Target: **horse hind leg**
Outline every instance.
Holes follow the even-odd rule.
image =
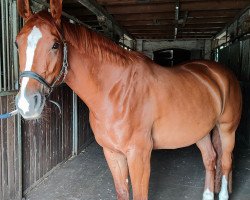
[[[221,166],[222,152],[221,141],[218,128],[216,125],[212,131],[212,140],[213,146],[216,152],[217,157],[216,158],[216,165],[215,182],[214,191],[217,195],[219,193],[221,189],[221,185],[222,171]]]
[[[222,174],[222,178],[221,189],[219,195],[219,200],[228,200],[229,198],[229,193],[231,193],[232,189],[232,153],[234,148],[235,142],[235,132],[236,128],[231,128],[231,124],[223,123],[225,124],[220,124],[218,127],[221,140],[222,153],[221,162]]]
[[[201,152],[203,161],[205,168],[206,173],[204,191],[203,196],[203,200],[214,200],[214,182],[215,172],[216,158],[216,154],[212,144],[210,134],[209,134],[203,138],[196,143]]]

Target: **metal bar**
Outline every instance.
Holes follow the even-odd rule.
[[[123,37],[123,35],[125,35],[131,39],[133,40],[134,39],[126,30],[122,28],[110,14],[104,9],[94,0],[75,0],[79,3],[84,6],[91,11],[96,15],[99,16],[105,16],[111,23],[114,27],[114,31],[121,37]]]
[[[2,80],[3,78],[2,69],[3,65],[2,67],[3,58],[2,53],[2,48],[1,47],[3,46],[0,45],[0,94],[2,90]],[[2,3],[0,3],[0,4],[1,14],[2,12]],[[2,29],[1,31],[2,27],[0,26],[1,27],[0,30],[2,33]],[[0,33],[1,35],[3,34],[1,33]],[[1,45],[1,40],[0,43]]]
[[[18,83],[19,75],[18,77],[19,72],[18,57],[17,51],[13,45],[14,44],[10,44],[12,45],[13,59],[13,67],[14,65],[13,74],[13,86],[12,90],[16,90],[19,88],[17,88],[19,84],[15,84]],[[19,23],[18,23],[17,6],[16,1],[12,1],[12,14],[13,24],[12,31],[13,43],[17,35],[18,31]]]
[[[2,60],[3,58],[2,63],[3,70],[1,76],[3,79],[3,90],[6,91],[6,55],[5,51],[6,53],[5,37],[6,37],[5,30],[5,4],[6,4],[5,0],[2,0],[1,3],[1,12],[2,24],[1,22],[2,26]]]
[[[178,30],[179,16],[180,5],[179,0],[176,0],[175,7],[175,22],[174,35],[174,39],[177,39]]]
[[[75,92],[73,92],[73,120],[73,131],[72,138],[73,136],[72,140],[73,142],[72,149],[72,156],[77,155],[78,151],[78,111],[77,96]]]
[[[23,177],[22,168],[23,164],[22,149],[22,127],[21,116],[19,115],[16,116],[17,126],[17,132],[18,148],[17,146],[18,150],[19,167],[19,193],[18,195],[21,199],[22,197],[22,191],[23,187],[22,183],[23,184],[21,180],[24,180],[22,179]]]
[[[10,90],[11,88],[11,75],[10,58],[10,47],[9,36],[10,38],[9,31],[9,1],[7,1],[5,5],[5,23],[6,37],[5,39],[6,53],[7,75],[7,81],[6,79],[7,85],[7,90]]]

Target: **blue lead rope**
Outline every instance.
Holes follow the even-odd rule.
[[[0,119],[5,119],[13,116],[17,114],[18,114],[18,110],[15,110],[9,113],[3,114],[0,115]]]

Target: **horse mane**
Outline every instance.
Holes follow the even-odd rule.
[[[95,32],[85,27],[80,25],[67,23],[63,23],[64,29],[65,39],[81,53],[86,55],[86,54],[90,56],[94,56],[94,58],[104,62],[116,62],[114,63],[125,65],[129,63],[134,62],[138,59],[139,54],[134,52],[129,51],[124,49],[107,38],[98,33]]]
[[[138,62],[140,60],[147,60],[152,62],[149,58],[138,52],[125,50],[120,46],[115,43],[111,40],[105,37],[100,34],[93,31],[83,25],[73,24],[63,19],[62,22],[63,33],[65,38],[67,42],[79,51],[79,53],[91,56],[95,59],[99,59],[99,61],[104,62],[116,63],[116,64],[124,66]],[[54,21],[49,12],[45,11],[41,11],[33,16],[30,21],[36,21],[36,19],[39,19],[53,27],[56,25]]]

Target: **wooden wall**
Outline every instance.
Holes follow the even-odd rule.
[[[0,120],[0,200],[14,200],[21,199],[21,193],[22,195],[21,187],[22,183],[21,176],[21,154],[20,149],[21,151],[20,137],[17,130],[18,127],[17,122],[17,117],[12,117],[12,118]],[[8,96],[0,97],[0,113],[5,113],[13,110],[14,104],[14,98],[13,94]]]
[[[89,112],[88,107],[84,104],[80,98],[78,98],[78,152],[80,152],[90,143],[94,140],[94,138],[89,122]]]
[[[61,86],[55,90],[50,98],[58,102],[61,106],[62,110],[62,114],[59,113],[59,109],[53,104],[47,102],[46,108],[41,119],[37,120],[26,121],[22,120],[23,160],[23,191],[30,189],[34,183],[35,183],[54,167],[71,156],[72,148],[72,93],[67,86]]]
[[[0,200],[14,200],[21,199],[23,193],[25,194],[35,187],[39,181],[56,166],[72,156],[73,146],[73,93],[65,84],[56,89],[52,94],[51,99],[58,102],[61,106],[63,112],[60,114],[59,110],[55,105],[48,102],[47,103],[45,110],[41,119],[28,121],[20,120],[20,117],[13,117],[8,119],[0,120]],[[87,107],[78,97],[78,110],[77,117],[78,131],[77,135],[78,139],[78,153],[82,151],[89,143],[93,141],[93,135],[89,123],[89,112]],[[13,110],[15,106],[14,101],[15,95],[10,95],[8,96],[0,97],[0,113],[5,113]]]

